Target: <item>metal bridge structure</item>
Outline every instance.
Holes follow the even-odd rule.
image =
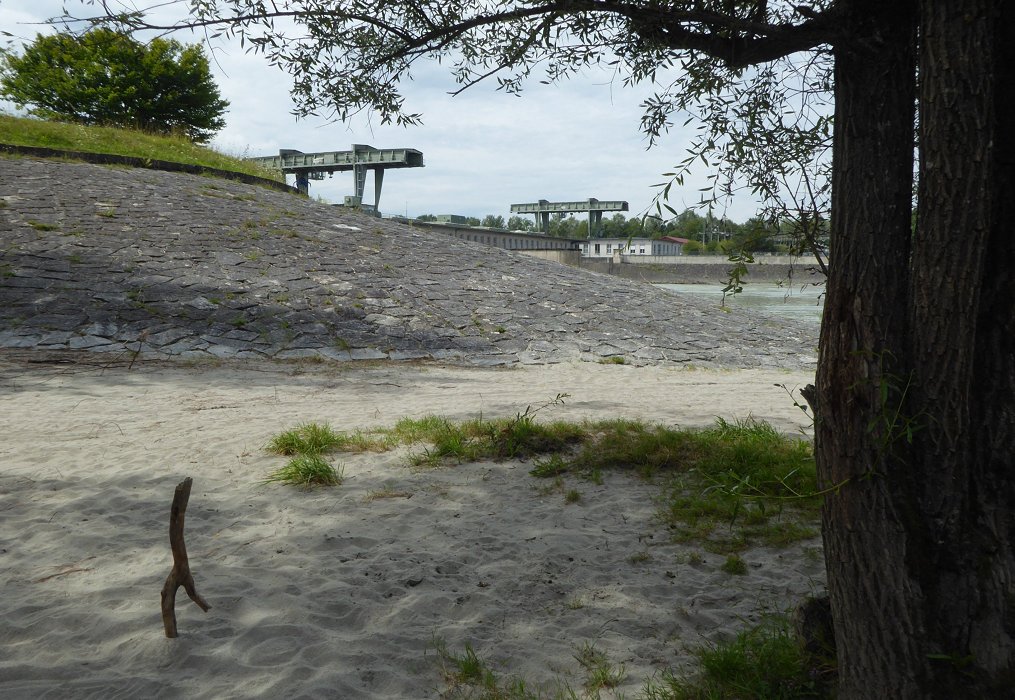
[[[532,214],[536,220],[537,227],[545,233],[549,232],[550,214],[581,213],[588,213],[588,234],[590,239],[601,225],[603,212],[616,211],[629,211],[628,201],[600,201],[594,198],[590,198],[584,201],[550,202],[542,199],[535,203],[512,204],[510,208],[511,214]]]
[[[295,175],[297,187],[303,194],[309,194],[309,180],[323,180],[325,175],[330,175],[337,171],[352,171],[354,180],[354,195],[344,197],[346,206],[362,206],[367,170],[374,171],[374,211],[379,212],[379,203],[385,169],[424,167],[423,155],[419,150],[405,148],[395,149],[379,149],[365,144],[353,144],[351,150],[311,153],[288,149],[281,149],[278,156],[268,156],[248,158],[264,167]]]

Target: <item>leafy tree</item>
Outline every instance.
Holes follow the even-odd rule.
[[[686,209],[669,221],[669,231],[670,235],[681,237],[700,242],[702,241],[702,234],[705,229],[705,218],[692,209]]]
[[[223,115],[227,106],[212,79],[208,61],[199,45],[185,46],[174,40],[155,39],[144,45],[124,33],[104,28],[95,28],[79,36],[63,33],[36,36],[35,41],[24,48],[21,56],[5,51],[0,62],[0,93],[20,107],[31,105],[30,113],[43,118],[81,123],[126,127],[157,133],[183,132],[193,141],[204,142],[225,125]]]
[[[823,534],[838,657],[839,698],[1004,697],[1015,675],[1015,333],[1015,129],[1015,98],[1008,73],[1015,62],[1015,3],[1005,0],[639,0],[456,1],[438,0],[294,0],[277,11],[253,0],[209,0],[194,4],[198,15],[180,22],[241,34],[273,62],[291,69],[300,110],[330,110],[342,119],[361,109],[377,110],[383,120],[415,125],[421,117],[407,110],[398,87],[418,60],[443,59],[463,88],[490,77],[503,92],[516,93],[537,69],[549,83],[604,64],[627,82],[651,80],[665,87],[647,105],[642,128],[658,139],[678,111],[699,116],[701,130],[687,157],[716,161],[715,191],[747,185],[783,210],[799,199],[797,224],[804,229],[829,220],[830,260],[816,386],[807,396],[815,411],[816,456],[825,495]],[[664,196],[692,165],[682,162],[661,192]],[[912,220],[914,190],[920,203],[915,229]],[[918,177],[914,180],[914,149],[918,143]],[[297,36],[283,36],[292,21]],[[960,232],[966,245],[952,245]]]
[[[588,224],[587,220],[579,220],[570,215],[565,217],[550,217],[549,236],[554,237],[570,239],[583,239],[588,237]]]
[[[515,215],[510,217],[507,222],[507,229],[514,231],[533,231],[535,227],[534,222],[530,219]]]
[[[505,227],[505,222],[503,216],[496,215],[488,215],[483,218],[481,225],[485,227],[504,229]]]
[[[665,231],[665,224],[660,217],[653,216],[647,216],[640,220],[641,228],[641,233],[640,235],[653,238],[658,238],[662,236],[667,235]]]
[[[779,229],[768,222],[759,217],[754,217],[742,225],[732,225],[735,232],[729,246],[730,249],[752,253],[757,252],[772,252],[776,251],[776,245],[773,237],[779,234]]]

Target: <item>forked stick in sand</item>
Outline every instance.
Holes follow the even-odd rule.
[[[177,485],[172,503],[170,521],[170,544],[174,560],[174,564],[161,592],[161,604],[165,633],[168,638],[178,637],[175,610],[175,600],[177,589],[182,585],[191,599],[206,613],[211,606],[197,593],[192,575],[189,568],[189,562],[184,540],[184,519],[192,484],[192,477],[187,477]]]

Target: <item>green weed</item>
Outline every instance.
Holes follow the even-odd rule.
[[[730,554],[722,565],[721,570],[731,575],[746,575],[748,572],[747,564],[738,554]]]
[[[340,485],[344,477],[341,471],[337,470],[318,454],[296,456],[283,467],[270,474],[265,478],[264,483],[282,483],[307,488],[318,486]]]
[[[266,447],[268,451],[283,455],[312,455],[335,451],[355,452],[384,451],[392,446],[385,436],[360,432],[344,433],[334,431],[328,424],[306,423],[285,431],[271,438]]]
[[[524,459],[537,455],[565,451],[587,437],[587,431],[583,425],[565,422],[537,423],[533,417],[543,408],[563,402],[567,395],[561,394],[554,399],[534,408],[530,406],[511,419],[477,419],[455,423],[443,417],[430,415],[419,419],[402,419],[393,430],[391,435],[405,443],[427,442],[431,445],[410,459],[416,465],[436,466],[448,460],[461,461]]]
[[[595,648],[593,644],[587,642],[580,647],[575,655],[575,659],[582,666],[586,673],[586,679],[585,686],[587,690],[594,691],[613,688],[619,685],[627,675],[623,665],[618,668],[614,668],[604,653]]]
[[[478,656],[470,644],[466,643],[464,653],[457,655],[451,652],[442,640],[434,639],[434,645],[437,655],[441,673],[448,687],[442,697],[479,698],[490,700],[526,699],[536,697],[524,692],[524,685],[515,685],[513,691],[510,686],[502,689],[501,682],[493,671]]]
[[[334,449],[338,449],[348,441],[347,437],[333,431],[328,424],[306,423],[283,432],[271,439],[267,446],[267,450],[283,455],[317,455]]]
[[[533,476],[543,478],[556,477],[568,471],[571,463],[558,453],[554,453],[545,458],[537,459],[533,461],[533,467],[529,473]]]

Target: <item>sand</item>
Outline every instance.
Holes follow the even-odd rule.
[[[262,449],[271,436],[300,422],[319,421],[344,430],[390,425],[402,417],[439,414],[454,418],[509,416],[568,392],[566,403],[539,414],[554,419],[628,417],[680,426],[708,426],[716,416],[763,418],[787,433],[804,429],[808,420],[776,383],[798,388],[813,380],[807,372],[688,369],[581,364],[491,369],[388,363],[373,365],[134,365],[36,364],[0,359],[0,591],[0,698],[437,698],[447,691],[434,643],[461,654],[467,644],[498,673],[525,678],[528,687],[552,690],[565,681],[580,693],[585,676],[574,655],[591,644],[626,674],[621,685],[601,697],[638,697],[647,678],[688,665],[692,647],[728,637],[768,611],[783,611],[824,584],[817,539],[782,550],[748,549],[748,575],[731,576],[719,568],[725,558],[692,545],[674,544],[653,517],[658,486],[625,474],[606,474],[602,486],[568,477],[565,488],[581,492],[578,504],[528,474],[531,464],[520,462],[464,464],[433,470],[410,469],[404,451],[336,457],[347,478],[341,486],[308,492],[260,481],[286,461]],[[164,637],[158,596],[172,563],[168,542],[168,516],[174,488],[187,475],[194,479],[185,533],[198,590],[213,607],[205,614],[180,591],[176,603],[180,637]]]

